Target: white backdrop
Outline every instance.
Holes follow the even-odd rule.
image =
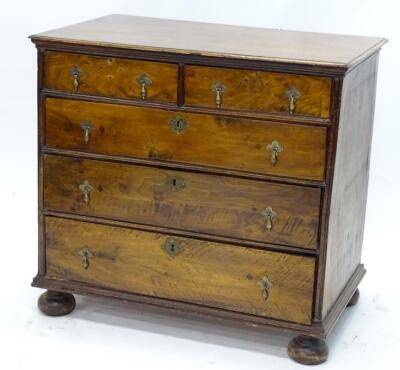
[[[172,318],[145,307],[78,297],[78,308],[71,316],[56,319],[43,316],[36,309],[36,298],[42,291],[28,287],[36,271],[36,64],[35,48],[26,37],[31,34],[112,13],[117,13],[263,27],[322,32],[342,33],[388,37],[390,42],[382,50],[378,83],[370,184],[363,258],[369,272],[361,285],[361,299],[359,305],[347,311],[328,342],[331,350],[330,360],[321,368],[340,369],[370,369],[395,367],[396,349],[400,348],[400,321],[397,308],[400,303],[397,272],[400,246],[396,237],[398,231],[400,199],[399,191],[400,125],[398,114],[400,103],[400,32],[397,1],[347,0],[288,0],[272,1],[206,0],[196,1],[115,0],[21,1],[1,0],[0,6],[0,226],[1,267],[0,272],[0,369],[67,369],[75,368],[120,369],[230,369],[292,369],[300,367],[286,359],[286,345],[291,336],[256,330],[239,330],[229,324],[216,325],[197,320]]]

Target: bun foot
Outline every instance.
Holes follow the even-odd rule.
[[[41,312],[49,316],[61,316],[66,315],[70,313],[74,310],[75,306],[75,299],[73,295],[68,293],[63,293],[49,290],[44,293],[39,297],[38,302],[38,306]]]
[[[291,359],[301,364],[308,365],[315,365],[320,364],[326,361],[328,357],[328,348],[325,341],[323,339],[301,335],[296,337],[291,340],[288,346],[288,354]]]
[[[350,300],[347,305],[347,307],[350,307],[356,305],[358,303],[360,295],[359,289],[357,289]]]

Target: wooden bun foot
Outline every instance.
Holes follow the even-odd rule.
[[[291,340],[288,346],[288,354],[291,359],[301,364],[308,365],[315,365],[320,364],[326,361],[328,357],[328,348],[325,341],[323,339],[301,335],[296,337]]]
[[[347,305],[347,307],[350,307],[356,305],[358,302],[360,295],[359,289],[357,289],[350,300]]]
[[[61,316],[66,315],[70,313],[74,310],[75,306],[75,299],[73,295],[68,293],[63,293],[49,290],[44,293],[39,297],[38,302],[38,306],[42,313],[49,316]]]

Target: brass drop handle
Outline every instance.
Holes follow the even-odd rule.
[[[278,161],[278,158],[279,154],[283,152],[283,147],[277,140],[273,140],[270,144],[267,145],[267,150],[271,152],[271,162],[274,167]]]
[[[268,278],[266,277],[268,276],[263,276],[258,282],[259,287],[260,285],[263,300],[265,301],[268,299],[269,295],[269,290],[272,286],[272,284]]]
[[[89,259],[89,258],[93,257],[93,255],[90,250],[86,247],[78,251],[79,256],[83,257],[82,258],[82,265],[84,269],[88,269],[90,264]]]
[[[297,100],[300,95],[300,93],[295,87],[291,87],[285,92],[286,98],[287,96],[289,100],[288,109],[290,114],[292,114],[295,112],[296,108],[296,104]]]
[[[147,98],[147,94],[148,94],[147,89],[152,83],[152,81],[148,75],[144,73],[142,73],[137,79],[137,81],[140,86],[140,95],[143,100]]]
[[[84,143],[87,145],[90,139],[90,132],[92,128],[92,125],[90,121],[86,121],[81,124],[81,127],[83,131]]]
[[[79,189],[83,194],[83,198],[86,205],[88,205],[90,201],[90,193],[92,192],[93,188],[86,179],[82,184],[79,185]]]
[[[211,88],[211,89],[215,94],[215,103],[218,109],[219,108],[220,108],[222,104],[222,96],[225,91],[226,91],[226,87],[222,84],[218,82],[214,84],[213,84]]]
[[[262,213],[266,220],[266,228],[269,233],[272,230],[273,226],[274,219],[277,217],[277,213],[271,208],[273,207],[268,206]]]
[[[80,77],[82,76],[82,72],[80,68],[78,66],[74,66],[70,71],[70,76],[71,74],[72,78],[73,91],[76,92],[78,91],[80,83]]]

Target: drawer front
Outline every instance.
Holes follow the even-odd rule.
[[[317,245],[319,220],[320,189],[301,186],[286,185],[221,176],[217,176],[92,160],[77,159],[50,155],[46,155],[44,167],[44,196],[45,208],[51,210],[76,213],[105,218],[193,231],[278,244],[282,244],[314,249]]]
[[[49,98],[46,101],[46,145],[54,148],[86,151],[103,154],[129,156],[189,163],[258,173],[317,180],[322,180],[324,176],[326,136],[326,128],[291,124],[275,123],[234,118],[227,118],[208,115],[171,112],[157,109]]]
[[[217,68],[194,66],[185,66],[185,103],[191,106],[216,107],[231,109],[294,114],[325,118],[329,117],[331,87],[331,79],[326,77],[318,77],[280,73],[222,68]]]
[[[47,88],[75,93],[122,98],[144,99],[175,103],[177,99],[177,84],[178,68],[176,64],[152,62],[137,60],[91,56],[79,54],[52,52],[47,51],[44,57],[45,62],[44,85]]]
[[[179,237],[175,237],[123,228],[92,224],[83,222],[46,217],[46,252],[47,274],[52,277],[83,282],[114,289],[193,303],[306,324],[311,321],[315,258],[265,251]]]

